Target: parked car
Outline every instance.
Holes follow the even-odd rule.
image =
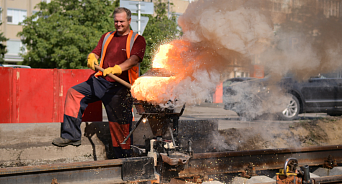
[[[255,79],[251,78],[247,79],[241,79],[237,78],[229,79],[224,82],[227,84],[223,91],[223,100],[225,109],[235,111],[240,117],[244,117],[248,119],[252,119],[260,115],[269,113],[277,115],[278,119],[289,120],[297,119],[299,113],[326,113],[332,116],[338,116],[342,115],[342,71],[339,71],[331,73],[325,74],[320,74],[305,81],[300,82],[289,76],[283,78],[277,82],[273,82],[272,76],[268,76],[262,79]]]
[[[30,66],[24,65],[18,65],[4,64],[0,64],[0,67],[6,67],[19,68],[32,68]]]

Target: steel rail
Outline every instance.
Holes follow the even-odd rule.
[[[187,177],[199,175],[209,175],[227,173],[233,173],[244,172],[248,167],[252,166],[256,170],[266,170],[283,168],[286,159],[293,157],[297,159],[300,166],[306,165],[315,166],[323,165],[327,161],[329,156],[338,164],[342,164],[342,145],[336,145],[332,146],[322,146],[299,148],[269,149],[246,151],[231,151],[227,152],[205,153],[194,153],[192,158],[189,161],[189,166],[179,173],[179,177]]]
[[[125,183],[128,181],[143,181],[155,179],[154,170],[154,162],[153,158],[147,157],[135,157],[133,158],[117,159],[98,161],[82,162],[58,164],[49,165],[31,166],[4,168],[0,168],[0,183],[23,184],[21,183],[43,184],[50,183],[54,180],[59,183],[88,183],[92,184],[99,183]]]
[[[318,178],[314,178],[312,179],[314,182],[314,184],[327,183],[337,183],[337,182],[341,183],[342,179],[342,175],[337,175],[335,176],[326,176]]]
[[[57,171],[69,170],[78,169],[84,169],[100,167],[112,167],[121,166],[123,162],[123,159],[112,159],[114,160],[95,161],[97,162],[92,161],[86,162],[67,163],[63,163],[50,165],[27,166],[19,167],[14,167],[4,168],[0,169],[0,176],[5,175],[10,175],[24,173],[36,173],[40,172]]]
[[[128,181],[138,181],[155,180],[154,171],[154,160],[150,157],[134,157],[132,158],[118,159],[99,161],[46,165],[3,168],[0,169],[0,183],[51,183],[52,179],[57,179],[57,182],[64,183],[72,182],[75,183],[124,183]],[[205,176],[217,174],[245,172],[247,167],[252,167],[256,170],[261,170],[278,169],[283,168],[285,162],[287,158],[293,157],[297,159],[300,166],[304,165],[315,166],[323,165],[328,159],[333,160],[338,164],[342,164],[342,145],[336,145],[334,146],[326,146],[299,148],[287,149],[270,149],[246,151],[237,151],[206,153],[194,153],[188,164],[183,170],[178,173],[178,178],[182,178],[194,176]],[[337,179],[341,178],[326,178],[326,180]]]
[[[338,175],[334,176],[325,176],[317,178],[312,178],[311,181],[312,179],[312,184],[327,184],[331,183],[332,184],[332,183],[336,184],[337,183],[341,183],[342,181],[342,175]],[[263,182],[261,183],[256,183],[259,184],[277,184],[277,182]]]

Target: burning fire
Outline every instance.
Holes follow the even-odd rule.
[[[181,40],[174,40],[173,42],[166,44],[160,46],[153,60],[152,69],[164,69],[169,72],[175,74],[171,77],[149,76],[143,76],[137,79],[133,85],[131,90],[132,94],[137,100],[141,100],[159,104],[167,102],[169,100],[173,100],[172,93],[172,86],[176,85],[179,77],[179,72],[175,72],[175,68],[182,68],[184,71],[184,67],[179,66],[182,62],[181,53],[187,50],[188,42]]]
[[[171,44],[163,44],[165,45],[161,45],[158,50],[157,54],[156,54],[154,59],[153,61],[152,68],[166,68],[165,64],[165,60],[169,59],[168,58],[168,56],[167,56],[169,52],[173,47],[173,45]]]
[[[163,87],[168,85],[173,82],[174,78],[175,77],[157,77],[153,76],[155,77],[141,77],[137,79],[132,87],[132,94],[136,99],[154,103],[163,103],[164,101],[161,97],[160,99],[160,94],[166,94],[167,92],[167,88]],[[169,99],[171,98],[169,97],[165,97]]]

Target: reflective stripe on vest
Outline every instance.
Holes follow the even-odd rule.
[[[103,62],[106,52],[108,46],[113,37],[116,32],[112,31],[114,32],[108,32],[105,36],[104,40],[103,41],[101,53],[100,67],[104,66],[103,65]],[[129,34],[128,35],[126,43],[126,49],[127,59],[131,58],[130,57],[130,53],[135,41],[138,36],[139,35],[131,30]],[[139,77],[140,73],[140,64],[138,63],[137,65],[128,70],[128,75],[130,84],[133,84],[135,80]],[[95,75],[96,77],[101,76],[102,76],[102,72],[100,71],[98,71]]]

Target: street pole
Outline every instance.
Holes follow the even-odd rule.
[[[170,18],[170,0],[168,0],[168,18]]]
[[[138,33],[140,36],[141,32],[141,7],[140,2],[139,0],[138,7]]]

